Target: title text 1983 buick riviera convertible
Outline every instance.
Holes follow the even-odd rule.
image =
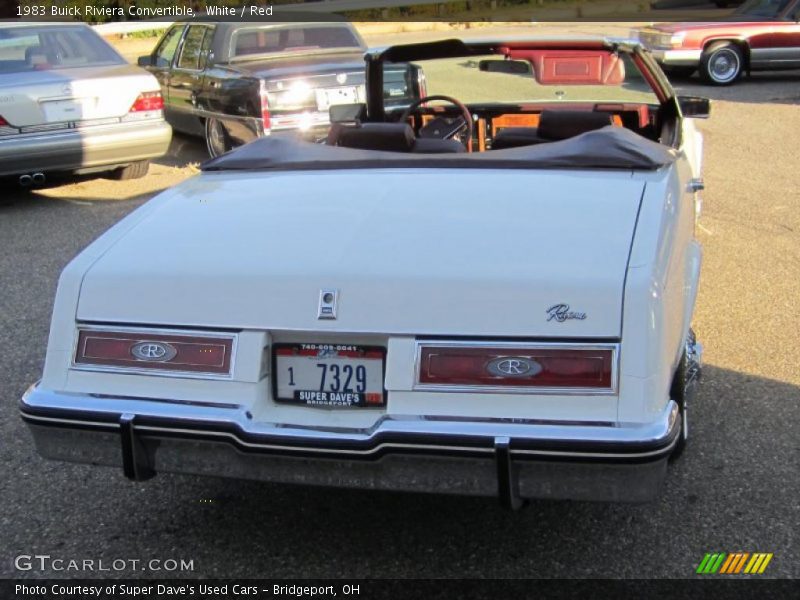
[[[20,409],[43,456],[120,467],[131,479],[145,479],[160,471],[358,487],[497,495],[510,507],[532,497],[641,501],[653,498],[666,474],[668,458],[682,448],[687,434],[687,406],[699,372],[699,350],[690,327],[702,255],[694,234],[700,183],[700,138],[688,116],[706,116],[709,103],[699,98],[678,98],[652,58],[634,42],[596,39],[465,43],[458,40],[392,47],[366,56],[367,103],[338,110],[326,145],[284,136],[265,137],[206,164],[203,173],[153,199],[105,233],[67,266],[59,282],[43,378],[24,395]],[[407,61],[424,67],[431,95],[406,107],[386,107],[382,92],[383,70]]]

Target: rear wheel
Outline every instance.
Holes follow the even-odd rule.
[[[700,74],[704,81],[717,85],[730,85],[741,75],[744,64],[742,49],[734,43],[722,41],[711,44],[702,54],[699,68]]]
[[[210,118],[206,120],[205,129],[205,134],[208,152],[212,158],[223,155],[233,148],[233,144],[229,136],[222,123],[217,119]]]
[[[680,457],[684,451],[688,440],[688,421],[687,408],[683,392],[677,390],[683,390],[686,377],[687,367],[686,353],[684,352],[674,378],[671,393],[672,399],[679,403],[679,417],[681,421],[681,428],[678,440],[670,456],[670,460],[674,460]]]
[[[694,331],[690,329],[684,350],[674,376],[670,391],[670,397],[678,404],[681,423],[681,429],[678,440],[670,456],[670,460],[675,460],[684,452],[688,439],[689,430],[688,417],[688,404],[693,395],[694,389],[700,376],[700,366],[696,349],[698,348]]]
[[[142,178],[146,176],[149,170],[149,161],[145,160],[146,161],[139,161],[117,169],[112,172],[112,178],[118,180],[129,180]]]

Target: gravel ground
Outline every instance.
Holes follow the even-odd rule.
[[[800,384],[797,299],[800,295],[800,204],[796,153],[800,123],[800,73],[759,76],[723,90],[704,88],[692,80],[680,83],[682,91],[715,96],[714,117],[700,124],[706,136],[706,194],[699,234],[706,251],[695,327],[706,348],[705,380],[692,414],[692,442],[681,460],[672,465],[662,496],[650,505],[630,505],[536,501],[520,513],[507,513],[489,499],[315,489],[164,474],[145,484],[127,482],[119,471],[45,461],[38,456],[15,408],[18,397],[41,373],[54,290],[60,268],[93,238],[158,191],[192,174],[192,164],[203,159],[203,144],[179,136],[149,177],[133,184],[87,179],[25,196],[15,193],[9,206],[0,207],[0,325],[5,358],[0,364],[0,497],[0,577],[74,576],[49,570],[15,571],[12,559],[21,554],[46,554],[65,559],[192,559],[197,577],[690,577],[705,551],[775,552],[768,576],[799,577],[797,533],[800,529],[798,415]],[[165,573],[124,571],[120,575],[159,577]]]

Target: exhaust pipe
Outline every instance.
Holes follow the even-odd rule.
[[[44,185],[46,181],[46,175],[40,172],[37,172],[32,175],[32,183],[37,186]]]
[[[18,182],[21,187],[28,187],[33,183],[33,179],[31,175],[25,174],[20,176]]]

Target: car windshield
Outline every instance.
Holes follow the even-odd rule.
[[[514,54],[514,60],[501,55],[493,55],[414,61],[424,74],[428,95],[448,95],[468,104],[515,104],[531,102],[616,102],[658,104],[657,97],[628,54],[599,50],[583,51],[525,50]],[[393,98],[385,96],[386,105]]]
[[[0,27],[0,74],[119,64],[124,64],[124,59],[96,34],[87,27],[55,26],[44,27]]]
[[[770,18],[778,16],[793,0],[748,0],[736,10],[734,14],[737,14]]]
[[[231,44],[231,58],[238,59],[273,54],[280,54],[289,52],[314,51],[347,48],[358,50],[363,48],[361,41],[354,32],[347,25],[314,25],[316,26],[258,27],[250,27],[239,29],[233,34]]]

